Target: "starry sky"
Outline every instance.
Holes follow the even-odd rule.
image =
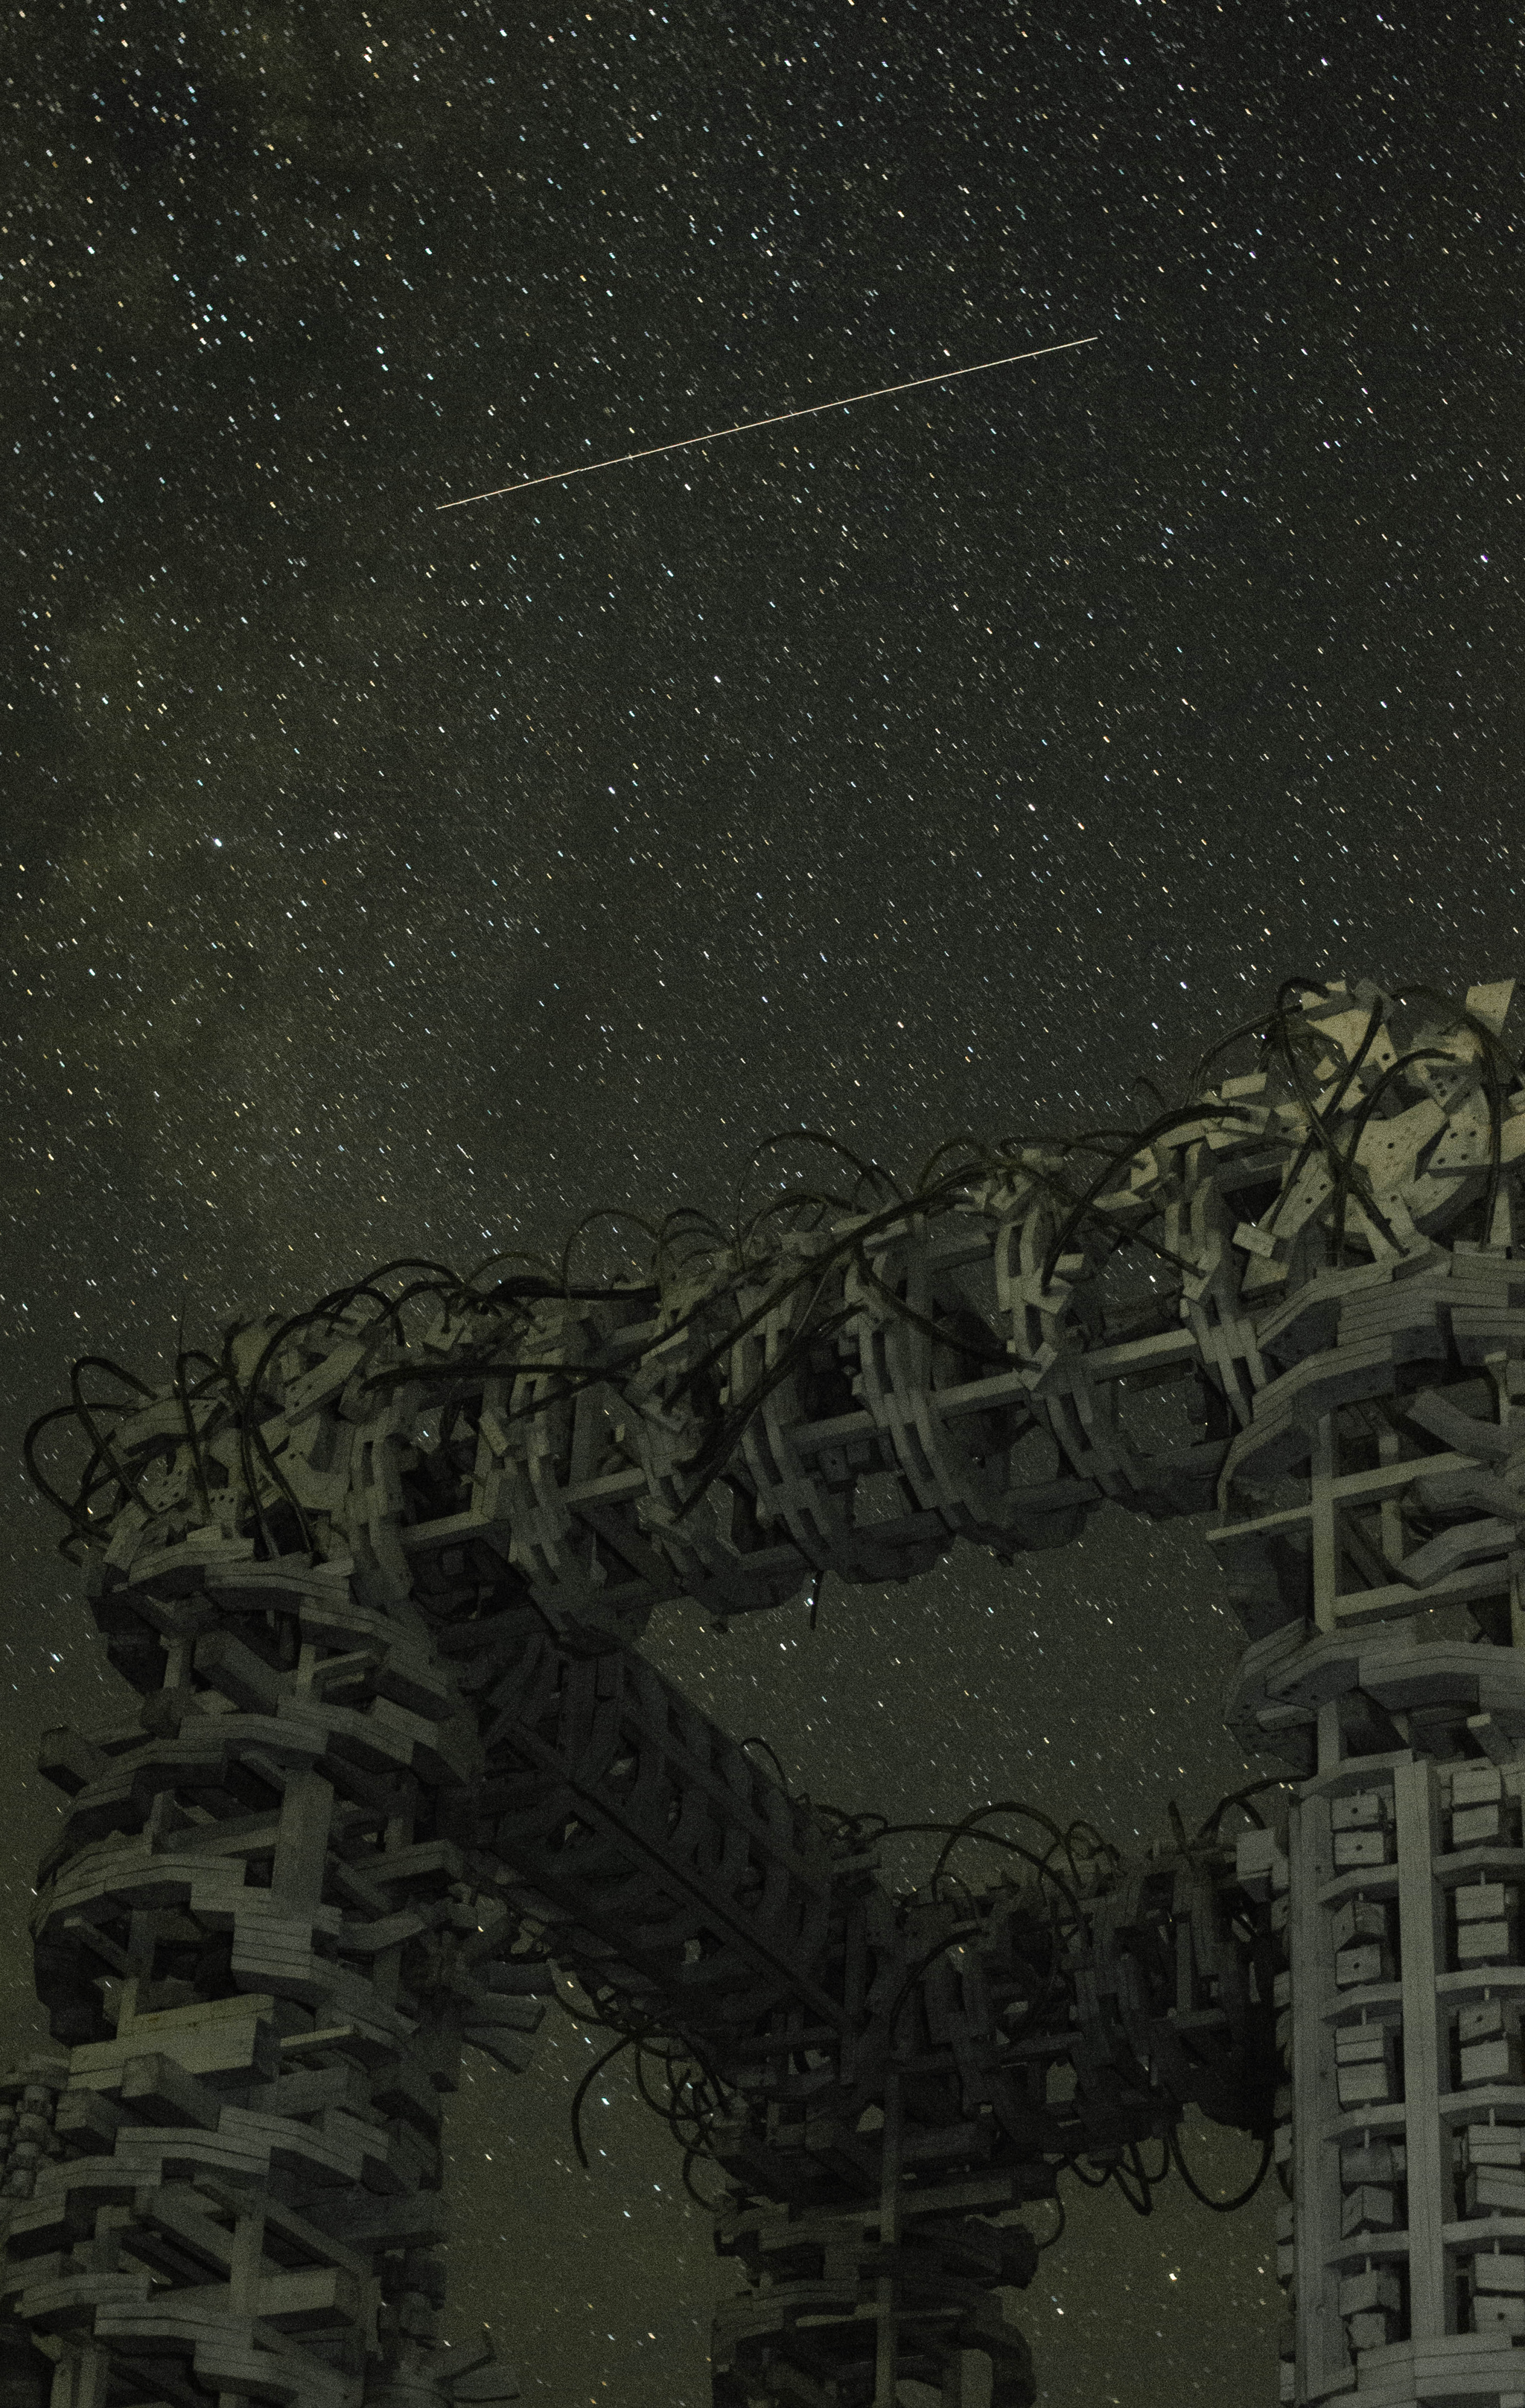
[[[1125,1117],[1140,1076],[1174,1092],[1201,1045],[1298,974],[1471,982],[1520,970],[1520,11],[1114,1],[1037,9],[982,0],[662,0],[655,7],[7,5],[0,337],[8,558],[0,686],[5,1258],[0,1275],[7,1850],[0,1861],[0,2040],[36,2036],[23,1940],[32,1869],[58,1810],[27,1768],[42,1728],[108,1718],[119,1698],[20,1439],[88,1350],[157,1378],[240,1304],[296,1306],[392,1256],[553,1248],[589,1207],[723,1209],[756,1140],[807,1124],[903,1168],[957,1131],[1040,1136]],[[1236,1640],[1198,1526],[1136,1525],[1109,1507],[1076,1548],[1009,1571],[965,1555],[902,1590],[829,1590],[813,1636],[798,1607],[717,1637],[692,1609],[664,1609],[646,1644],[721,1721],[770,1734],[792,1782],[845,1805],[930,1816],[1014,1793],[1139,1844],[1255,1773],[1219,1724]],[[487,2320],[543,2408],[704,2408],[710,2303],[727,2284],[666,2139],[620,2080],[593,2095],[584,2175],[566,2127],[590,2043],[561,2018],[524,2079],[476,2063],[452,2118],[457,2335]],[[1150,2222],[1084,2193],[1020,2307],[1049,2408],[1273,2400],[1272,2198],[1216,2218],[1164,2185]],[[1088,348],[453,511],[453,495],[1080,335]],[[1250,2143],[1194,2131],[1200,2178],[1226,2192],[1254,2171]],[[640,1232],[604,1222],[577,1258],[589,1277],[624,1270]]]

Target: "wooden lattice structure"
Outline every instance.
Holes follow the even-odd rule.
[[[746,2283],[715,2328],[715,2400],[728,2408],[889,2408],[907,2381],[1015,2408],[1034,2398],[1028,2350],[1000,2297],[1025,2284],[1062,2172],[1149,2187],[1188,2102],[1259,2136],[1285,2191],[1283,2399],[1525,2403],[1525,2086],[1520,2059],[1521,1522],[1525,1522],[1525,1261],[1516,1254],[1525,1095],[1503,1039],[1508,986],[1443,994],[1293,984],[1238,1044],[1254,1063],[1123,1136],[941,1154],[909,1190],[863,1164],[842,1193],[792,1192],[732,1231],[674,1215],[643,1280],[583,1289],[561,1273],[397,1264],[300,1313],[236,1324],[217,1358],[182,1354],[168,1392],[92,1399],[116,1366],[77,1365],[69,1415],[91,1447],[78,1496],[53,1494],[133,1710],[110,1729],[50,1738],[41,1767],[72,1799],[37,1893],[36,1980],[60,2048],[0,2085],[9,2388],[68,2408],[266,2400],[315,2408],[431,2408],[515,2396],[508,2369],[443,2343],[439,2128],[464,2044],[523,2063],[558,1968],[576,1976],[616,2038],[666,2066],[674,2133],[727,2185],[716,2232]],[[722,1621],[838,1584],[913,1577],[962,1538],[1000,1556],[1067,1543],[1104,1499],[1148,1515],[1206,1514],[1248,1640],[1230,1713],[1246,1746],[1278,1755],[1296,1796],[1125,1862],[1095,1831],[1010,1808],[951,1830],[929,1887],[899,1895],[879,1870],[880,1824],[801,1800],[658,1676],[638,1643],[656,1602],[688,1594]],[[994,1885],[971,1886],[973,1836],[1004,1851]],[[437,1317],[415,1340],[403,1315],[427,1295]]]

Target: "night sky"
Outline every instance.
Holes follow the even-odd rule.
[[[1520,961],[1520,10],[913,2],[581,7],[79,6],[6,7],[0,437],[7,461],[3,840],[5,1639],[13,1744],[3,1756],[4,2045],[37,2035],[24,1942],[32,1868],[58,1810],[29,1767],[43,1727],[108,1718],[123,1698],[21,1463],[21,1435],[90,1350],[166,1381],[180,1317],[199,1345],[236,1306],[298,1305],[392,1257],[553,1249],[591,1206],[728,1211],[753,1144],[803,1124],[907,1170],[950,1134],[1045,1136],[1127,1117],[1136,1077],[1174,1091],[1211,1036],[1269,1005],[1283,976],[1503,979]],[[1014,1794],[1140,1844],[1256,1773],[1219,1724],[1236,1644],[1200,1526],[1137,1524],[1108,1507],[1081,1546],[1008,1572],[970,1555],[898,1591],[828,1589],[815,1635],[798,1606],[714,1636],[694,1608],[662,1611],[645,1643],[730,1728],[768,1732],[793,1783],[844,1805],[933,1816]],[[566,2111],[589,2044],[561,2018],[519,2082],[477,2059],[452,2116],[456,2337],[486,2319],[542,2408],[704,2408],[710,2303],[732,2280],[626,2075],[593,2096],[590,2174],[572,2157]],[[1020,2306],[1049,2408],[1273,2400],[1273,2195],[1220,2218],[1164,2185],[1150,2222],[1066,2179],[1072,2224]],[[1037,345],[1094,334],[1090,348],[441,515],[452,495]],[[1259,2153],[1193,2128],[1201,2180],[1237,2187]],[[602,1222],[577,1258],[589,1277],[624,1269],[640,1231]],[[752,1175],[755,1199],[809,1158],[784,1153]]]

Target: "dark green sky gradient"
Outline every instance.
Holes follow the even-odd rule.
[[[27,1768],[42,1727],[111,1713],[119,1696],[20,1459],[20,1435],[89,1349],[165,1378],[180,1312],[196,1343],[240,1301],[298,1303],[396,1254],[551,1249],[591,1204],[722,1211],[756,1139],[804,1123],[905,1169],[953,1131],[1031,1135],[1121,1119],[1136,1075],[1173,1087],[1200,1046],[1295,973],[1475,981],[1520,968],[1518,12],[941,6],[199,9],[143,5],[9,8],[3,24],[8,176],[0,237],[0,394],[10,549],[0,659],[7,1366],[0,1429],[8,1489],[6,2011],[17,2042],[35,2028],[23,1953],[31,1870],[55,1811]],[[1106,1512],[1083,1546],[1008,1573],[969,1555],[901,1592],[829,1590],[813,1640],[798,1610],[718,1637],[675,1608],[652,1626],[655,1658],[733,1729],[766,1728],[796,1783],[841,1803],[934,1814],[1014,1793],[1140,1843],[1247,1775],[1218,1718],[1236,1643],[1201,1535]],[[591,2116],[592,2172],[575,2167],[565,2119],[586,2044],[561,2022],[522,2082],[479,2067],[453,2114],[457,2334],[490,2316],[534,2403],[700,2408],[714,2264],[665,2136],[617,2082]],[[1273,2400],[1272,2202],[1217,2220],[1164,2186],[1151,2222],[1086,2195],[1023,2305],[1050,2408]],[[435,505],[487,484],[1081,333],[1088,350],[459,512]],[[1238,2186],[1245,2144],[1201,2138],[1202,2170]],[[610,1224],[581,1256],[591,1275],[622,1261]]]

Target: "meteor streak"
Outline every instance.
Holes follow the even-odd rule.
[[[444,510],[516,494],[550,482],[593,473],[605,468],[783,423],[812,415],[1029,360],[1095,342],[1098,337],[1069,339],[1014,355],[935,374],[712,431],[564,469],[437,505],[437,509]]]

